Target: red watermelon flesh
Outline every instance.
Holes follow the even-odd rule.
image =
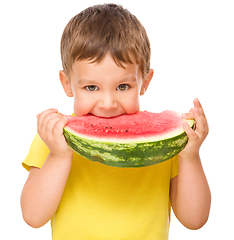
[[[182,130],[182,122],[184,121],[181,116],[181,115],[176,112],[167,110],[160,113],[154,113],[146,111],[139,112],[135,114],[129,114],[121,115],[116,117],[110,118],[97,117],[93,115],[88,115],[80,117],[76,117],[68,116],[68,122],[66,127],[73,131],[77,134],[85,135],[87,137],[101,138],[108,139],[134,139],[143,137],[145,138],[154,136],[158,136],[167,134],[179,129]]]

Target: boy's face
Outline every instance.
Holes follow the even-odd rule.
[[[124,114],[131,114],[139,111],[139,96],[144,94],[153,75],[153,70],[151,70],[148,76],[143,80],[139,67],[136,63],[130,64],[124,64],[124,68],[117,66],[110,54],[107,54],[100,63],[92,63],[86,60],[82,61],[78,61],[74,63],[70,75],[70,82],[67,78],[63,71],[60,71],[60,80],[68,97],[74,97],[74,112],[75,116],[82,116],[87,114],[91,114],[102,117],[112,117]]]

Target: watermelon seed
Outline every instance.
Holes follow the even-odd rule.
[[[125,131],[128,132],[128,130]]]
[[[93,127],[92,123],[90,126]]]

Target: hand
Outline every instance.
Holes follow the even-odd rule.
[[[194,130],[185,122],[183,123],[183,127],[185,131],[188,136],[188,142],[185,148],[180,154],[181,158],[191,159],[195,159],[193,158],[199,157],[199,151],[200,147],[208,134],[209,130],[208,124],[202,107],[198,99],[194,99],[193,104],[194,102],[194,108],[190,109],[190,112],[182,115],[184,119],[195,119],[196,129]]]
[[[59,111],[56,109],[49,109],[37,115],[38,120],[37,127],[38,134],[39,134],[41,138],[48,147],[51,155],[61,158],[64,158],[71,157],[73,152],[68,146],[66,142],[65,138],[63,134],[63,127],[66,125],[67,121],[66,117],[64,115],[57,113]]]

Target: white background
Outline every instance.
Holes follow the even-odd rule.
[[[160,111],[166,108],[187,113],[192,106],[193,98],[198,97],[203,105],[210,127],[210,133],[203,145],[201,151],[202,162],[212,191],[212,204],[209,222],[202,229],[194,231],[184,228],[172,214],[170,233],[170,240],[182,239],[234,239],[233,234],[234,215],[233,204],[234,200],[233,187],[233,144],[233,115],[234,51],[234,12],[233,1],[221,0],[208,0],[146,1],[118,0],[113,3],[120,3],[138,17],[147,30],[152,46],[152,60],[151,65],[155,70],[155,75],[145,96],[141,97],[142,104],[140,108],[155,111]],[[29,228],[22,219],[20,207],[20,194],[27,177],[27,171],[22,168],[21,163],[27,153],[31,142],[36,132],[36,114],[48,108],[57,107],[61,113],[72,114],[73,100],[66,97],[59,82],[58,72],[61,68],[60,53],[60,40],[63,29],[71,18],[86,7],[105,2],[92,0],[78,1],[65,0],[49,1],[10,0],[0,4],[0,26],[1,36],[0,52],[1,86],[0,90],[1,106],[1,162],[0,175],[1,193],[0,202],[2,223],[0,227],[2,236],[6,239],[51,239],[50,224],[38,229]]]

